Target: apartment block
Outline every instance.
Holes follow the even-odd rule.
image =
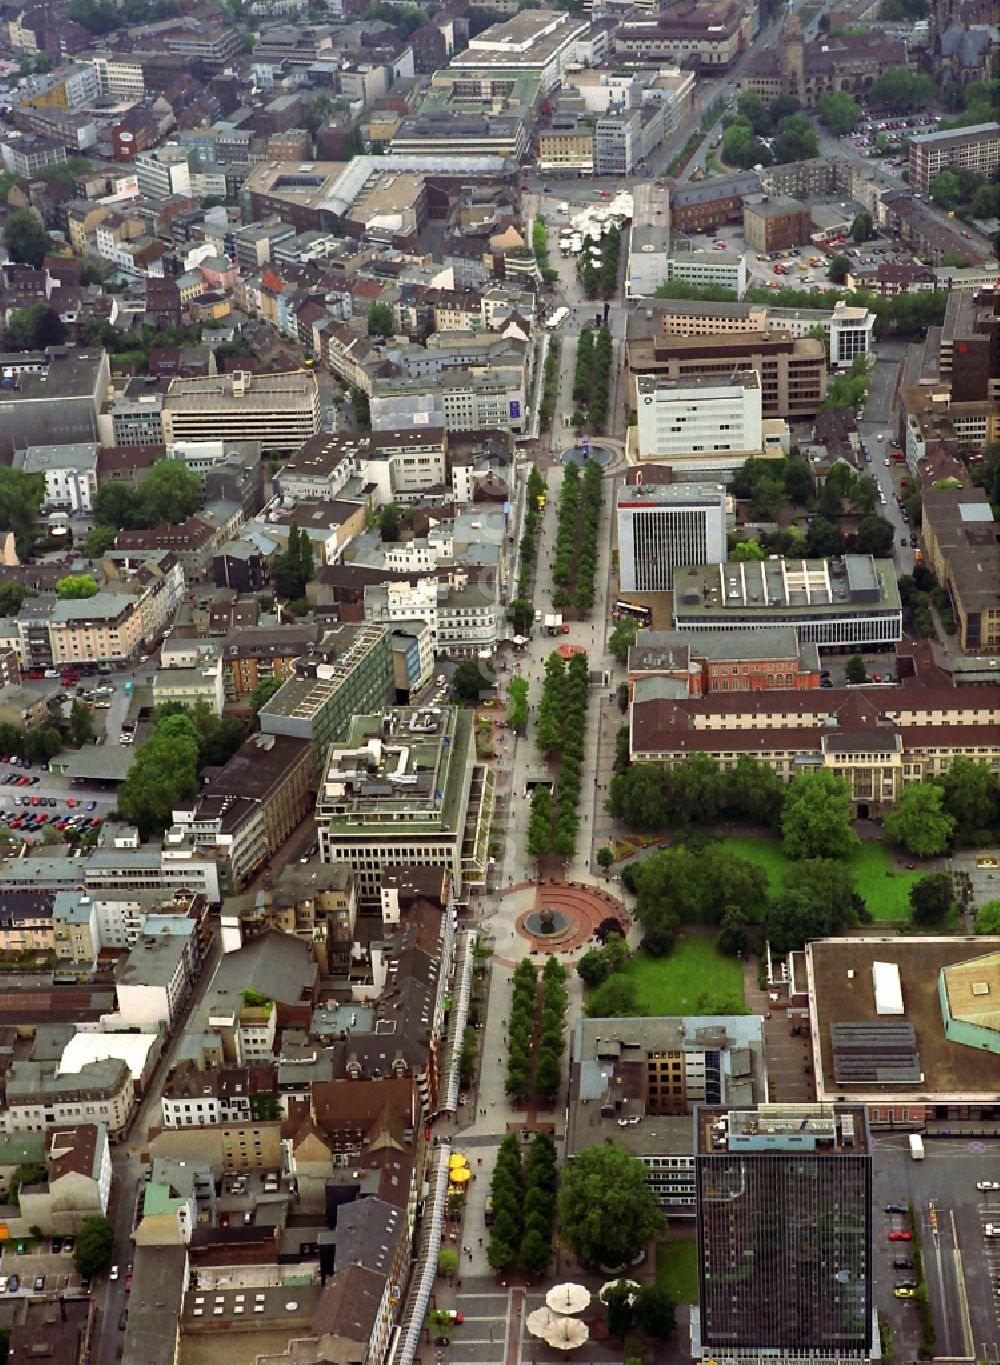
[[[305,440],[319,432],[320,406],[316,376],[305,370],[283,374],[255,374],[239,371],[223,376],[172,380],[164,399],[161,420],[166,446],[206,440],[259,441],[262,455],[294,454]]]
[[[95,442],[78,444],[33,446],[14,456],[14,466],[29,474],[42,473],[45,479],[45,495],[43,507],[54,510],[64,510],[72,514],[89,514],[92,510],[92,499],[97,487],[98,446]]]
[[[909,143],[909,185],[912,190],[924,195],[928,194],[935,179],[944,170],[965,170],[989,177],[995,176],[1000,166],[1000,123],[991,122],[957,129],[913,136]]]
[[[115,982],[119,1016],[126,1026],[153,1033],[162,1027],[170,1033],[174,1030],[181,1011],[189,996],[197,973],[198,957],[195,923],[185,917],[156,918],[155,927],[148,921],[142,935],[130,950],[124,968]]]
[[[79,1123],[104,1123],[112,1141],[123,1139],[135,1104],[134,1084],[128,1065],[123,1060],[111,1059],[85,1064],[78,1072],[57,1074],[54,1062],[17,1059],[7,1074],[4,1106],[0,1111],[0,1127],[5,1133],[44,1132],[53,1127]]]
[[[721,564],[726,556],[726,490],[723,484],[678,483],[619,487],[616,500],[620,588],[625,592],[667,591],[673,586],[673,570],[680,565]]]
[[[380,880],[383,867],[397,863],[447,868],[459,899],[465,899],[473,886],[485,886],[496,781],[491,769],[476,762],[470,712],[451,708],[401,708],[373,716],[354,716],[342,744],[331,747],[321,780],[316,811],[322,861],[341,861],[351,868],[358,880],[360,908],[377,911],[380,904]]]
[[[137,655],[143,638],[142,615],[135,597],[100,592],[91,598],[62,600],[55,603],[49,622],[52,661],[55,666],[96,663],[122,664]]]
[[[237,630],[227,636],[222,652],[224,694],[227,708],[248,706],[253,693],[264,683],[273,680],[283,682],[294,675],[294,660],[308,653],[316,645],[318,632],[314,625],[293,623],[279,628],[249,627]]]

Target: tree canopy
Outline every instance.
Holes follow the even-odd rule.
[[[844,779],[825,767],[816,771],[800,773],[788,787],[782,812],[781,826],[786,854],[792,858],[842,858],[847,856],[860,841],[853,827],[854,812],[851,794]]]
[[[45,257],[52,249],[51,240],[38,214],[34,210],[16,209],[8,216],[4,226],[3,239],[10,257],[13,261],[29,265],[37,269],[41,267]]]
[[[565,1167],[558,1199],[559,1234],[578,1258],[587,1266],[615,1268],[629,1264],[663,1228],[664,1220],[658,1202],[649,1185],[645,1165],[639,1160],[615,1145],[602,1145],[583,1149]]]
[[[817,108],[820,122],[837,136],[842,136],[854,130],[861,118],[861,110],[854,98],[847,92],[837,92],[824,95],[820,98]]]
[[[74,1251],[74,1262],[77,1272],[82,1276],[93,1277],[105,1271],[110,1264],[114,1245],[114,1229],[110,1220],[101,1215],[90,1215],[84,1218],[77,1236]]]
[[[941,787],[932,783],[911,783],[905,787],[896,807],[885,816],[883,824],[886,835],[918,857],[935,857],[945,853],[950,846],[955,828],[955,819],[944,809],[945,795]]]
[[[58,580],[56,584],[57,597],[61,600],[86,599],[97,595],[99,590],[97,582],[90,573],[78,575],[68,575]]]
[[[151,737],[140,747],[118,794],[118,809],[125,819],[136,825],[143,837],[160,833],[171,823],[173,807],[194,796],[198,789],[198,769],[199,747],[198,732],[192,719],[185,715],[168,715],[158,722]]]
[[[36,533],[37,515],[44,499],[45,481],[43,474],[29,474],[0,464],[0,532],[13,532],[19,556],[24,560],[27,556]]]

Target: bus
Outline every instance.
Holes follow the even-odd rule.
[[[651,608],[631,603],[620,599],[615,602],[611,617],[616,621],[623,617],[629,617],[636,620],[641,627],[648,628],[651,624]]]

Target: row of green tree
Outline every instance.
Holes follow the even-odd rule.
[[[558,392],[560,346],[556,337],[549,335],[542,377],[542,396],[539,408],[539,420],[542,431],[550,429]]]
[[[589,237],[585,238],[577,262],[577,269],[587,299],[594,299],[600,297],[606,299],[614,297],[617,291],[621,246],[621,233],[615,225],[600,240],[599,245]],[[595,259],[599,255],[599,266]]]
[[[567,665],[559,654],[553,652],[547,660],[536,737],[537,748],[549,761],[558,757],[555,804],[548,786],[540,784],[533,789],[528,836],[528,852],[537,857],[553,851],[561,857],[568,858],[574,854],[578,835],[584,740],[589,692],[587,654],[575,653]]]
[[[522,1163],[518,1134],[508,1134],[499,1145],[491,1184],[493,1220],[487,1250],[487,1260],[495,1271],[506,1271],[516,1265],[529,1274],[540,1274],[548,1267],[552,1253],[553,1224],[556,1207],[557,1177],[555,1148],[552,1136],[540,1130],[533,1135],[526,1162]]]
[[[538,996],[538,976],[536,967],[526,957],[516,967],[512,976],[512,997],[508,1027],[508,1049],[506,1062],[505,1093],[522,1101],[537,1091],[538,1081],[532,1070],[532,1045]],[[555,1083],[551,1093],[558,1089],[558,1063],[557,1059]]]
[[[723,820],[763,822],[783,829],[786,853],[792,857],[841,857],[857,844],[852,826],[853,808],[845,786],[828,771],[801,774],[786,787],[766,763],[749,755],[741,756],[732,771],[723,771],[710,755],[691,754],[684,763],[671,767],[642,763],[627,764],[627,754],[619,752],[606,803],[610,814],[636,832],[711,825]],[[956,755],[945,772],[924,783],[908,787],[903,794],[930,786],[941,791],[940,811],[949,821],[943,848],[959,845],[979,845],[1000,827],[1000,782],[986,764]],[[863,681],[863,663],[860,676],[852,672],[851,680]]]
[[[532,465],[528,473],[525,504],[519,555],[519,573],[517,589],[517,601],[525,603],[531,612],[532,607],[539,541],[539,529],[542,513],[540,504],[547,491],[546,483],[536,466]]]
[[[505,718],[507,725],[516,733],[522,735],[526,732],[528,717],[528,706],[529,688],[526,679],[520,676],[514,676],[507,685],[506,710]]]

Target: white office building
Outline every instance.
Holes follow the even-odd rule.
[[[867,356],[873,349],[875,314],[864,308],[850,306],[838,301],[829,322],[830,344],[830,364],[832,369],[849,368],[857,356]]]
[[[97,473],[98,447],[96,443],[83,442],[60,445],[44,445],[32,446],[14,455],[14,468],[22,468],[26,474],[43,473],[45,481],[44,508],[48,510],[64,510],[74,514],[92,512],[92,499],[97,487]]]
[[[191,191],[191,184],[187,150],[176,144],[168,144],[160,148],[138,153],[134,160],[140,195],[156,198],[165,198],[175,194],[189,195]]]
[[[656,375],[638,375],[636,382],[638,401],[638,438],[641,458],[694,463],[698,467],[711,468],[715,461],[725,467],[732,464],[731,454],[760,454],[764,438],[760,376],[754,371],[736,372],[729,380],[687,378],[675,380]]]
[[[687,565],[722,564],[726,558],[726,492],[723,484],[680,483],[667,485],[626,485],[617,491],[617,517],[620,587],[625,592],[665,591],[672,589],[674,568]]]

